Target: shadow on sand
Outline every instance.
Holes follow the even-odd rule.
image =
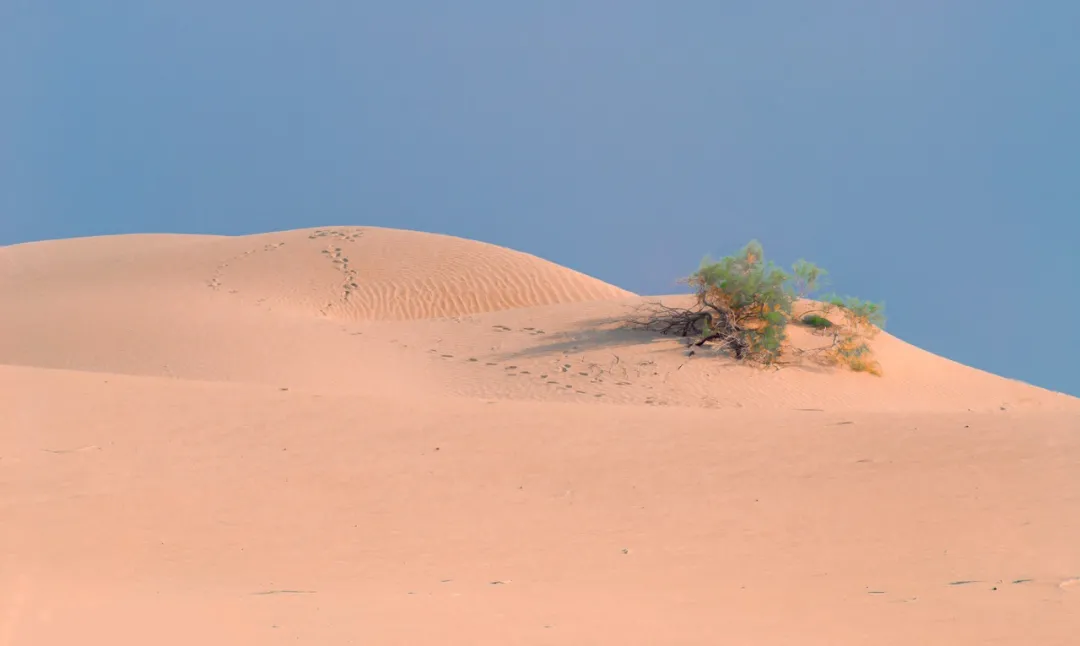
[[[571,330],[549,334],[542,343],[521,350],[497,355],[504,360],[588,352],[637,346],[655,345],[672,346],[684,340],[679,338],[630,327],[626,317],[605,317],[578,321]],[[671,347],[672,352],[678,352],[677,348]]]
[[[542,343],[521,350],[494,355],[494,358],[501,361],[612,350],[636,346],[650,352],[664,353],[674,360],[706,361],[718,368],[733,368],[741,366],[727,352],[708,345],[701,347],[689,347],[692,342],[690,338],[664,334],[634,327],[629,316],[610,316],[601,318],[588,319],[577,322],[571,330],[549,334]],[[832,374],[840,370],[837,366],[829,364],[812,355],[806,355],[799,357],[789,357],[776,366],[760,368],[765,371],[786,370],[824,374]]]

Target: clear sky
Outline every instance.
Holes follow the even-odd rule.
[[[454,234],[530,252],[640,293],[672,293],[706,254],[723,255],[758,237],[771,259],[786,265],[803,256],[830,270],[837,291],[887,303],[888,331],[932,352],[1004,375],[1080,396],[1080,289],[1080,2],[1069,0],[742,1],[542,0],[223,2],[200,0],[57,2],[0,1],[0,244],[64,237],[133,232],[247,233],[327,225],[379,225]]]

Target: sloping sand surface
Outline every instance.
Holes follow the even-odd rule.
[[[882,333],[873,343],[886,373],[882,378],[805,366],[764,373],[702,351],[690,357],[677,340],[624,329],[618,323],[647,299],[526,254],[447,236],[364,227],[333,227],[241,237],[138,235],[52,241],[0,249],[0,645],[93,643],[138,644],[1077,644],[1080,611],[1080,401],[956,364]]]

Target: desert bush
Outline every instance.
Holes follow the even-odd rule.
[[[828,319],[818,314],[805,314],[800,318],[800,322],[817,330],[824,330],[834,326],[834,324]]]
[[[820,361],[874,374],[882,374],[867,342],[884,324],[883,305],[855,298],[826,295],[795,316],[796,306],[823,285],[827,271],[803,259],[794,264],[790,273],[765,260],[761,243],[752,240],[739,253],[714,261],[706,257],[698,270],[683,281],[694,288],[696,304],[689,308],[673,308],[655,304],[631,321],[634,325],[663,333],[695,338],[693,345],[713,344],[738,360],[765,366],[777,365],[785,355],[812,356]],[[788,339],[788,325],[801,324],[831,339],[830,344],[811,350],[793,348]]]

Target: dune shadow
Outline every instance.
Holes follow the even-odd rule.
[[[605,317],[580,321],[572,329],[547,335],[544,342],[521,350],[497,355],[500,360],[505,360],[594,351],[664,343],[679,343],[680,338],[651,331],[633,328],[625,317]]]
[[[693,339],[635,327],[631,319],[625,316],[610,316],[579,321],[572,329],[547,335],[544,342],[520,350],[493,355],[492,359],[502,361],[618,349],[636,346],[642,348],[649,346],[651,351],[670,355],[674,359],[712,362],[716,368],[734,368],[744,365],[734,359],[728,351],[709,345],[690,348]],[[820,357],[810,354],[796,357],[791,356],[786,360],[771,367],[758,366],[763,370],[806,372],[824,375],[842,372],[841,368],[824,360]],[[688,354],[688,350],[693,350],[693,355]]]

